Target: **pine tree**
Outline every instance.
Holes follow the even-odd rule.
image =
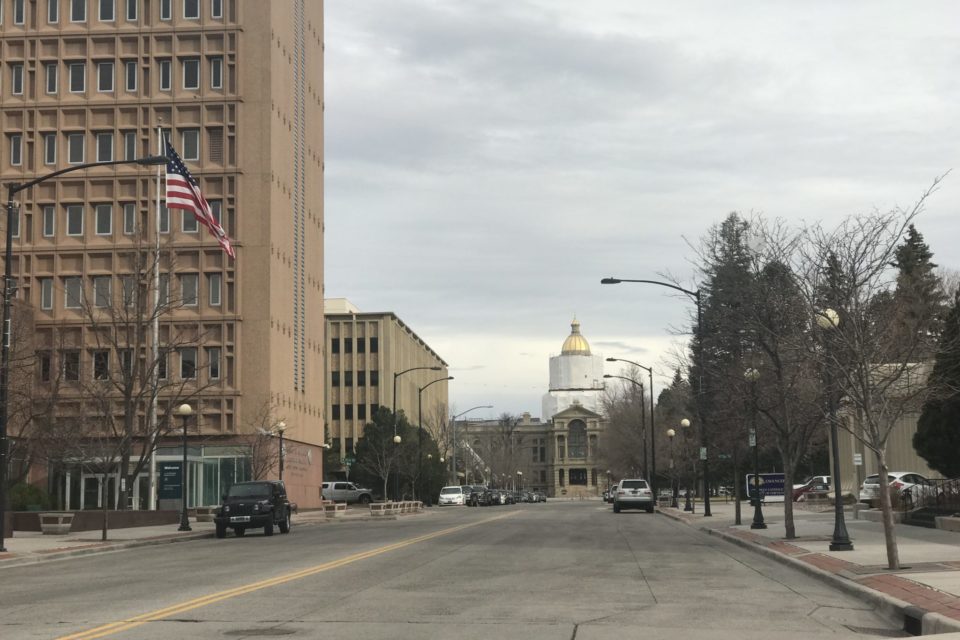
[[[890,310],[895,314],[897,322],[894,326],[894,340],[901,345],[918,345],[924,348],[913,354],[916,362],[932,356],[932,346],[942,330],[942,320],[945,309],[945,299],[941,280],[935,272],[936,264],[932,262],[933,253],[913,224],[910,224],[902,244],[897,247],[894,261],[890,264],[899,270]],[[920,333],[920,341],[915,338]]]

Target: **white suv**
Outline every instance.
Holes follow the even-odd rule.
[[[337,481],[323,482],[321,488],[322,499],[337,502],[345,502],[349,504],[357,503],[368,504],[373,501],[372,491],[369,489],[361,488],[350,482]]]
[[[438,502],[438,506],[455,505],[465,505],[465,497],[463,489],[461,486],[448,486],[441,489]]]
[[[649,513],[653,513],[655,506],[655,499],[647,481],[643,479],[622,479],[618,484],[614,492],[613,507],[614,513],[619,513],[622,509],[637,508],[643,508]]]

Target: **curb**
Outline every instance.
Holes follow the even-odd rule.
[[[662,515],[695,528],[700,531],[799,570],[804,573],[828,583],[846,593],[865,601],[890,620],[903,622],[903,630],[914,635],[927,635],[952,632],[960,632],[960,622],[938,613],[928,611],[889,595],[862,585],[840,576],[755,543],[711,528],[690,523],[681,516],[661,511]]]

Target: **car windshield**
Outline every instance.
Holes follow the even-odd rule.
[[[644,489],[648,486],[646,480],[623,480],[621,488],[628,489]]]
[[[441,490],[441,494],[458,494],[462,493],[461,487],[446,487]]]
[[[261,483],[255,483],[251,484],[241,484],[233,485],[228,492],[228,497],[233,498],[237,498],[258,497],[262,498],[269,497],[271,493],[271,489],[269,484]]]

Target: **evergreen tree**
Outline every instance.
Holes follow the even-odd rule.
[[[941,280],[935,272],[936,264],[932,262],[933,254],[914,225],[910,223],[903,243],[896,248],[895,257],[891,265],[899,270],[892,298],[892,311],[896,320],[893,339],[900,345],[918,344],[924,346],[933,344],[932,340],[915,338],[917,333],[933,337],[939,336],[942,329],[942,319],[945,309],[945,297]],[[916,361],[931,357],[933,352],[921,352],[906,354]]]
[[[955,391],[946,397],[931,398],[924,404],[913,439],[913,445],[918,454],[926,460],[929,466],[949,478],[960,477],[960,292],[958,292],[944,322],[938,351],[929,384],[938,384]]]

